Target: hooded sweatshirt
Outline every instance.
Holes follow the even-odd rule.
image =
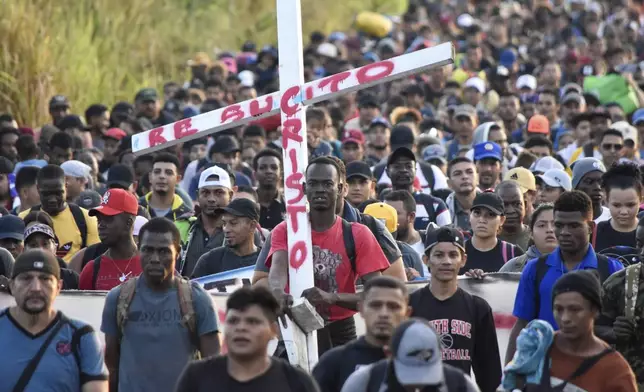
[[[528,248],[526,253],[520,256],[514,258],[510,260],[500,268],[499,272],[508,272],[521,273],[528,261],[538,258],[542,255],[541,254],[534,244]]]

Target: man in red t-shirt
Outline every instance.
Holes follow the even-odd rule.
[[[326,327],[318,331],[318,350],[320,354],[333,347],[344,344],[356,337],[355,326],[353,316],[356,312],[359,297],[356,293],[356,282],[359,277],[366,281],[375,276],[380,276],[381,272],[389,267],[389,263],[374,236],[366,226],[356,223],[350,223],[355,245],[355,271],[350,261],[343,235],[343,220],[335,214],[335,204],[339,194],[344,191],[340,176],[340,170],[336,162],[326,157],[319,157],[311,161],[306,171],[306,180],[304,188],[310,207],[310,216],[312,238],[315,287],[305,290],[302,295],[310,301],[327,321]],[[266,263],[269,268],[269,285],[272,291],[282,302],[282,306],[287,309],[292,303],[292,297],[287,294],[288,272],[287,224],[283,221],[272,230],[272,245]]]
[[[89,211],[89,216],[97,216],[98,222],[98,232],[101,242],[107,246],[108,250],[102,255],[87,264],[83,269],[80,276],[79,286],[80,290],[109,290],[132,278],[137,276],[142,272],[140,264],[138,249],[133,237],[134,222],[138,212],[138,203],[135,197],[126,190],[114,188],[109,190],[104,194],[101,205]]]

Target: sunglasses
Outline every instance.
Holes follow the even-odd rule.
[[[616,144],[604,143],[606,144],[602,144],[602,149],[607,150],[621,151],[623,148],[624,147],[623,144]]]

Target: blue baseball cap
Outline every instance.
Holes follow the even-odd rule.
[[[499,63],[499,64],[507,68],[511,68],[513,66],[517,59],[517,57],[515,53],[512,49],[506,49],[500,54]]]
[[[503,160],[502,149],[500,145],[496,143],[492,142],[485,142],[474,145],[474,161],[477,161],[488,158],[492,158],[502,162]]]
[[[633,113],[632,120],[632,125],[637,126],[639,123],[644,122],[644,108],[640,108]]]
[[[422,152],[422,157],[424,161],[428,162],[435,159],[447,164],[446,158],[445,158],[447,154],[446,150],[442,145],[438,144],[434,144],[432,145],[427,145]]]

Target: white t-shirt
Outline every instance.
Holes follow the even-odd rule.
[[[602,206],[602,212],[600,216],[593,221],[596,223],[598,223],[609,220],[611,217],[610,210],[606,207]]]

